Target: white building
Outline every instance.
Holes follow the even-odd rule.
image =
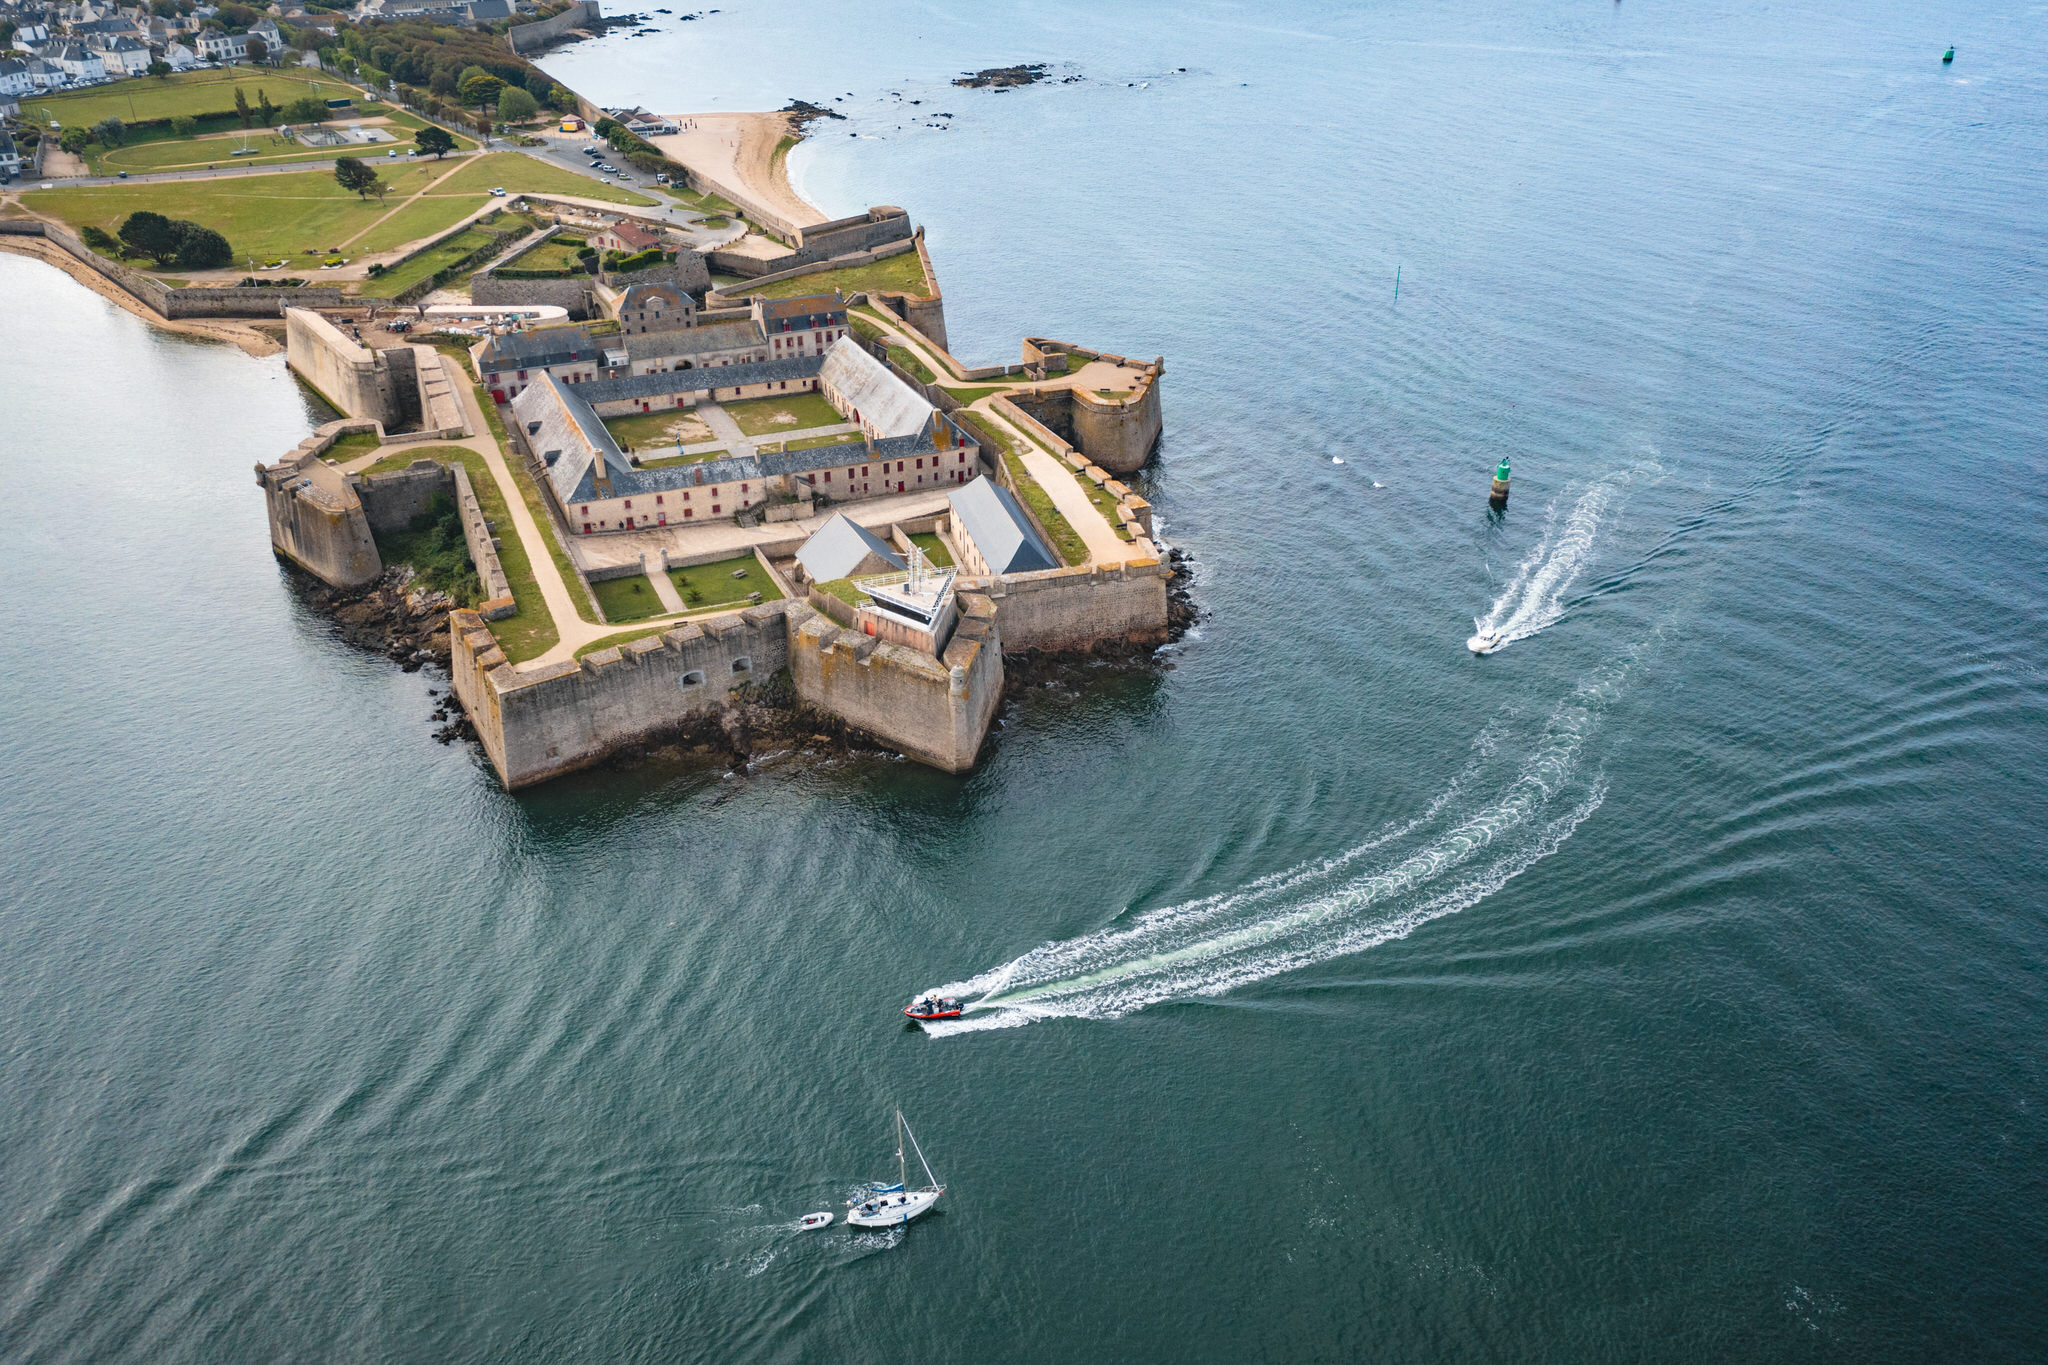
[[[35,88],[27,60],[9,58],[0,60],[0,97],[13,97],[29,93]]]
[[[163,60],[176,72],[188,71],[202,65],[200,58],[191,48],[181,42],[173,42],[164,47]]]
[[[212,62],[232,62],[246,58],[246,35],[230,34],[220,30],[202,30],[196,36],[196,52],[202,60]]]
[[[123,36],[114,39],[99,52],[107,74],[118,76],[135,76],[145,74],[154,57],[149,47],[139,39]]]
[[[105,79],[106,71],[101,57],[76,40],[63,40],[50,46],[43,59],[59,70],[70,80],[76,82],[98,81]]]

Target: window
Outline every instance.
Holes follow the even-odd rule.
[[[749,485],[744,482],[740,485],[740,489],[743,494],[749,490]]]
[[[715,516],[716,515],[720,514],[722,509],[718,504],[713,504],[711,510]]]
[[[682,494],[682,498],[685,503],[690,502],[690,493],[686,489]]]
[[[581,507],[581,512],[583,515],[587,515],[589,510],[588,506],[586,505]]]
[[[657,505],[663,505],[664,501],[664,495],[658,494],[657,493],[656,500]]]
[[[591,533],[593,529],[592,524],[588,521],[583,522],[583,533],[587,534]]]
[[[706,674],[700,670],[692,670],[684,674],[680,680],[680,687],[687,689],[691,687],[704,686],[706,679]]]
[[[867,477],[869,473],[869,467],[863,465],[860,470],[862,477]]]
[[[915,463],[917,469],[922,470],[924,466],[922,458],[918,458]],[[630,502],[626,505],[630,506]]]
[[[625,509],[630,510],[632,507],[632,503],[631,499],[626,499],[623,504]],[[920,466],[921,468],[921,461]]]
[[[693,509],[689,508],[685,508],[683,514],[686,519],[691,519],[693,516]]]
[[[734,660],[731,667],[734,674],[746,674],[752,671],[751,659],[745,655]]]
[[[828,470],[824,472],[824,482],[828,483],[832,481],[832,471]]]
[[[523,381],[528,378],[528,371],[522,368],[518,373],[518,378]]]

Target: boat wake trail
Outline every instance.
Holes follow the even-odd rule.
[[[1022,1025],[1049,1018],[1113,1019],[1164,1001],[1214,995],[1404,937],[1422,924],[1474,906],[1563,845],[1602,802],[1607,788],[1597,765],[1587,772],[1586,750],[1629,670],[1623,664],[1580,686],[1555,709],[1530,743],[1511,745],[1494,726],[1480,736],[1465,767],[1417,816],[1390,824],[1341,855],[1280,872],[1230,892],[1122,917],[1099,931],[1042,946],[970,980],[936,988],[970,1003],[964,1018],[923,1025],[935,1038]]]
[[[1564,596],[1581,572],[1619,483],[1603,479],[1580,496],[1559,529],[1552,525],[1523,561],[1484,617],[1474,618],[1475,633],[1467,647],[1487,654],[1538,633],[1560,619],[1565,609]]]

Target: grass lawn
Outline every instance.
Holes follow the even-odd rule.
[[[715,193],[702,192],[680,187],[668,190],[670,196],[694,209],[707,214],[731,213],[734,207],[731,203]]]
[[[367,298],[389,299],[465,256],[491,243],[494,239],[494,232],[478,226],[472,226],[380,276],[362,281],[361,295]]]
[[[721,449],[694,454],[687,454],[642,460],[640,465],[641,469],[654,469],[689,465],[727,458],[730,454],[729,450]]]
[[[425,122],[401,111],[390,110],[388,130],[398,142],[332,147],[308,147],[295,138],[283,138],[268,129],[229,132],[184,139],[171,138],[140,141],[100,153],[96,159],[98,168],[107,175],[123,170],[134,172],[334,159],[345,156],[382,164],[394,160],[386,155],[395,148],[403,152],[413,150],[413,139]],[[474,141],[457,137],[457,151],[473,151]],[[245,145],[258,150],[256,155],[234,156],[234,152]]]
[[[664,614],[665,608],[645,573],[625,578],[593,582],[591,586],[608,622],[617,623],[630,622]]]
[[[944,392],[964,404],[971,404],[992,394],[1010,392],[1010,386],[985,386],[957,387],[944,386]]]
[[[815,273],[754,288],[740,287],[745,294],[770,298],[783,298],[816,293],[827,293],[836,288],[846,295],[873,290],[904,293],[923,298],[927,293],[923,270],[916,251],[912,250],[871,264],[832,271]]]
[[[389,210],[389,204],[343,192],[330,173],[311,171],[271,175],[27,192],[21,197],[26,206],[79,228],[91,224],[113,234],[130,213],[146,209],[213,228],[226,236],[239,259],[289,258],[326,250],[357,234]],[[416,193],[436,173],[427,165],[397,168],[391,177],[395,194]],[[444,227],[476,203],[453,202],[440,223]],[[348,255],[367,249],[358,243]]]
[[[902,369],[924,383],[933,383],[937,379],[932,370],[913,352],[901,345],[891,344],[888,348],[888,358]]]
[[[338,463],[361,456],[383,444],[375,432],[355,432],[346,434],[336,439],[322,457]],[[386,462],[380,461],[380,466]]]
[[[815,393],[784,395],[721,404],[746,435],[753,436],[771,436],[780,431],[793,431],[828,425],[843,425],[845,420],[822,395]]]
[[[955,562],[940,537],[934,531],[925,533],[911,533],[910,538],[927,557],[932,564],[938,567],[952,567]]]
[[[749,594],[759,591],[764,602],[781,599],[783,594],[752,553],[729,559],[683,569],[672,569],[667,572],[686,604],[691,609],[720,607],[745,602]]]
[[[487,623],[510,661],[517,663],[535,658],[558,643],[558,631],[541,594],[528,553],[510,517],[509,510],[496,481],[480,455],[464,447],[428,446],[398,452],[377,462],[365,473],[380,473],[404,469],[420,457],[465,467],[484,516],[496,527],[500,540],[499,557],[518,609],[512,617]]]
[[[461,172],[436,189],[435,194],[486,192],[496,186],[514,193],[525,191],[565,194],[636,206],[654,206],[658,201],[618,185],[584,176],[516,152],[490,153],[469,162]]]
[[[843,578],[836,580],[822,582],[815,585],[820,591],[841,601],[852,607],[857,608],[869,600],[866,593],[859,588],[853,579]],[[829,623],[837,625],[836,620]]]
[[[193,71],[163,78],[137,77],[86,90],[39,97],[23,102],[23,117],[46,124],[53,119],[67,127],[88,126],[110,117],[131,121],[234,110],[234,89],[240,87],[251,107],[257,106],[259,89],[267,94],[278,108],[310,93],[323,99],[361,98],[361,91],[331,76],[300,70],[265,70],[238,67],[229,69]]]
[[[690,409],[671,407],[648,412],[603,418],[604,424],[622,448],[674,444],[680,435],[684,445],[712,439],[713,434]]]
[[[581,270],[581,262],[576,254],[588,244],[583,238],[566,235],[552,237],[506,264],[510,268],[525,270]]]
[[[791,452],[831,445],[858,445],[865,449],[865,445],[858,431],[830,434],[779,443],[781,450]]]

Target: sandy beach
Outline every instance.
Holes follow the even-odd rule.
[[[826,221],[828,216],[796,194],[788,181],[784,161],[775,154],[783,139],[794,135],[794,128],[787,113],[724,113],[668,115],[684,131],[647,139],[670,158],[759,202],[762,206],[800,226]]]

